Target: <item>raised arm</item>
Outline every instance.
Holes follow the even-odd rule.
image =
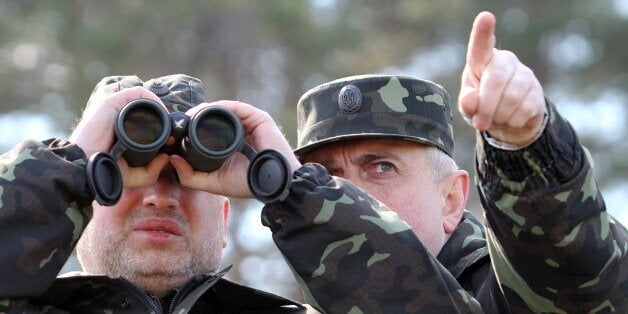
[[[473,25],[469,41],[465,67],[462,76],[459,100],[459,110],[472,127],[480,131],[486,131],[494,138],[502,142],[523,146],[531,143],[539,134],[543,125],[543,119],[546,108],[542,87],[532,70],[519,61],[515,54],[509,51],[495,49],[495,18],[490,12],[482,12],[477,17]]]
[[[472,29],[459,99],[459,111],[478,132],[476,165],[481,198],[486,212],[487,240],[494,270],[502,291],[512,311],[555,312],[625,311],[628,307],[628,262],[626,258],[628,240],[627,229],[607,214],[604,202],[594,178],[592,160],[585,148],[581,146],[572,127],[545,98],[540,84],[531,71],[510,52],[495,49],[495,18],[491,13],[485,12],[478,15]]]

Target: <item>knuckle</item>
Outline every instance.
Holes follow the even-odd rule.
[[[516,104],[520,103],[523,98],[525,95],[526,90],[525,89],[518,86],[508,88],[504,90],[503,96],[502,103],[507,106],[510,107],[516,106]]]
[[[259,113],[259,117],[261,121],[266,121],[270,123],[275,124],[275,122],[271,115],[268,112],[264,111],[260,111]]]
[[[531,78],[535,78],[535,76],[534,71],[530,68],[522,64],[521,70],[524,74],[527,77]]]
[[[507,50],[497,50],[496,53],[496,59],[500,60],[501,62],[508,63],[517,64],[515,63],[520,63],[518,58],[514,52]]]
[[[527,101],[522,104],[522,105],[519,110],[520,116],[523,118],[528,119],[536,115],[536,110],[535,106],[533,106],[531,102]]]
[[[488,70],[489,78],[493,78],[493,82],[504,81],[508,79],[510,75],[510,70],[507,66],[506,64],[498,63],[497,62],[496,66],[490,68],[489,72]]]

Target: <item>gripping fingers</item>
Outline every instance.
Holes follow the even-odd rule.
[[[539,106],[539,101],[543,101],[542,96],[530,91],[526,95],[521,104],[512,116],[507,122],[507,126],[512,129],[520,129],[522,134],[528,133],[537,130],[542,121],[545,111],[544,106]]]
[[[500,102],[494,116],[493,121],[497,126],[506,124],[517,110],[531,91],[533,83],[530,75],[531,71],[527,67],[523,66],[517,68],[517,69],[504,89]]]

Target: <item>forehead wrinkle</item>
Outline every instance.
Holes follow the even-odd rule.
[[[391,159],[401,161],[402,157],[389,150],[392,148],[387,145],[373,149],[369,147],[373,144],[363,140],[358,140],[354,141],[348,140],[348,141],[336,144],[325,150],[327,153],[324,158],[317,162],[326,167],[339,167],[342,159],[347,164],[351,164],[362,165],[380,159]],[[311,161],[316,158],[310,158]]]

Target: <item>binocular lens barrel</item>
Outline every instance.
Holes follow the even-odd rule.
[[[145,107],[138,107],[136,106],[128,111],[123,120],[123,129],[126,134],[133,142],[146,145],[148,144],[155,143],[163,132],[164,128],[162,118],[157,111],[149,109]]]
[[[223,151],[229,148],[236,140],[236,128],[230,118],[221,113],[210,113],[203,116],[201,121],[196,126],[195,132],[201,146],[213,151]]]
[[[171,122],[167,111],[165,107],[154,101],[147,99],[138,99],[129,103],[119,111],[115,127],[115,133],[118,141],[122,142],[126,150],[123,155],[128,164],[133,167],[146,165],[158,152],[167,140],[171,132]]]
[[[220,106],[208,106],[197,110],[193,109],[184,113],[176,111],[170,114],[164,105],[149,99],[138,99],[129,103],[120,110],[114,126],[116,141],[109,154],[101,153],[92,156],[87,163],[87,171],[88,187],[100,204],[109,206],[115,204],[120,198],[122,187],[122,177],[116,162],[118,157],[123,156],[130,167],[146,166],[160,151],[169,154],[180,154],[196,171],[211,172],[221,167],[230,156],[239,151],[251,161],[247,176],[248,184],[254,196],[265,203],[284,200],[289,192],[291,169],[286,159],[280,152],[271,149],[258,152],[243,140],[244,132],[242,123],[232,111]],[[175,139],[174,143],[165,144],[170,136]]]
[[[195,170],[200,171],[210,172],[220,167],[228,157],[238,150],[243,140],[243,128],[239,119],[234,113],[223,107],[218,106],[206,107],[193,114],[176,112],[169,114],[166,107],[152,100],[146,99],[138,99],[129,103],[119,112],[115,128],[117,140],[126,148],[122,155],[131,167],[144,166],[149,163],[160,150],[169,153],[181,154]],[[166,140],[172,135],[176,138],[176,144],[165,147]],[[184,119],[190,122],[183,123]],[[177,126],[176,131],[172,126]]]
[[[188,135],[183,141],[181,149],[181,154],[190,164],[197,171],[211,172],[217,169],[234,153],[239,149],[243,139],[243,128],[239,119],[234,113],[223,107],[217,106],[205,108],[195,114],[191,119],[188,128]]]

